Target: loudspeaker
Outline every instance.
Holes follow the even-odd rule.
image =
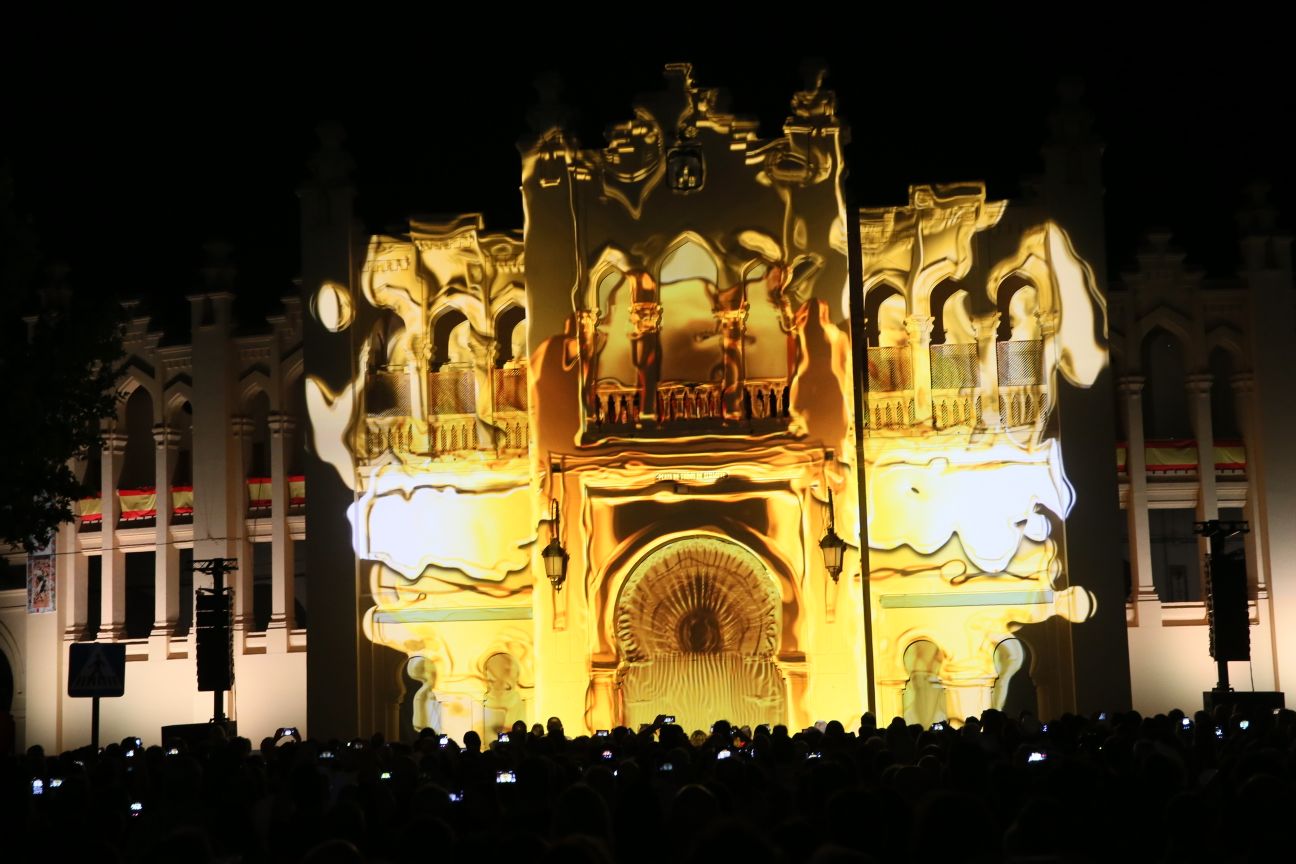
[[[1212,555],[1207,570],[1208,609],[1210,654],[1217,661],[1250,661],[1250,624],[1249,620],[1245,560],[1241,553]]]
[[[228,588],[219,593],[203,589],[197,592],[195,611],[195,625],[196,659],[198,686],[199,691],[224,691],[232,688],[234,680],[231,604],[232,596]]]

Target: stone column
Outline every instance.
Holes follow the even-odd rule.
[[[722,346],[723,380],[723,403],[726,407],[726,418],[731,419],[728,415],[729,406],[737,406],[740,411],[744,403],[745,379],[745,360],[743,344],[748,316],[748,304],[742,300],[740,306],[735,309],[723,309],[714,311],[717,328],[721,334]]]
[[[155,482],[156,504],[155,529],[155,602],[154,621],[150,639],[161,639],[165,649],[165,639],[171,635],[177,623],[179,608],[179,553],[170,535],[173,511],[171,495],[171,482],[175,467],[180,435],[179,431],[166,425],[154,425],[153,432],[155,447]]]
[[[1211,412],[1211,389],[1214,377],[1208,373],[1194,373],[1186,377],[1192,427],[1196,441],[1198,468],[1198,492],[1196,508],[1196,521],[1206,521],[1218,518],[1218,500],[1216,484],[1214,445]],[[1210,550],[1209,538],[1198,536],[1198,561],[1203,563]],[[1199,567],[1198,579],[1204,579],[1203,570]],[[1203,583],[1202,597],[1204,601],[1205,592]]]
[[[291,416],[281,413],[272,413],[268,419],[271,451],[272,503],[271,513],[272,535],[272,598],[271,615],[267,630],[271,634],[270,649],[276,651],[287,651],[287,632],[293,627],[294,591],[293,543],[288,528],[288,513],[290,502],[288,472],[291,438],[295,423]]]
[[[996,311],[988,314],[975,316],[973,324],[976,338],[979,372],[978,409],[980,416],[980,425],[991,428],[999,427],[1000,423],[998,389],[997,334],[1002,314]]]
[[[1267,590],[1269,579],[1260,553],[1265,528],[1263,520],[1257,518],[1256,497],[1256,485],[1254,481],[1253,448],[1255,430],[1253,426],[1255,411],[1254,401],[1255,395],[1254,379],[1251,373],[1239,373],[1231,376],[1235,407],[1246,455],[1247,492],[1244,507],[1244,518],[1248,523],[1250,530],[1244,537],[1248,582],[1256,591]]]
[[[1036,385],[1040,398],[1035,410],[1036,422],[1041,423],[1046,419],[1049,408],[1055,403],[1056,395],[1051,389],[1056,377],[1052,374],[1060,354],[1056,346],[1057,333],[1060,322],[1060,313],[1056,311],[1037,313],[1040,330],[1041,344],[1041,361],[1038,371],[1039,377]]]
[[[238,472],[234,487],[231,491],[237,503],[236,521],[231,524],[231,537],[235,538],[238,569],[227,582],[234,587],[233,609],[234,627],[245,632],[251,627],[253,614],[253,561],[251,545],[247,535],[247,517],[249,496],[247,480],[254,423],[246,416],[232,416],[230,425],[233,442],[234,464],[238,466]]]
[[[657,424],[656,403],[661,364],[660,330],[663,312],[655,284],[647,274],[633,274],[636,279],[630,309],[630,323],[634,329],[630,337],[632,359],[638,371],[638,386],[641,402],[639,418],[640,425],[652,427]],[[725,401],[723,410],[726,421],[735,422],[742,418],[741,397],[735,392],[733,398]]]
[[[123,637],[125,628],[125,565],[124,554],[118,547],[116,536],[117,523],[120,517],[120,502],[117,490],[117,481],[121,468],[127,441],[127,435],[111,432],[104,435],[101,456],[101,508],[102,512],[101,533],[101,613],[97,639],[108,641]]]
[[[1127,434],[1126,451],[1126,471],[1129,483],[1126,512],[1132,572],[1132,600],[1137,604],[1160,604],[1154,583],[1151,561],[1146,469],[1141,395],[1146,379],[1142,376],[1128,375],[1122,377],[1118,383]]]
[[[57,586],[58,597],[57,601],[61,609],[65,601],[68,605],[65,619],[64,636],[65,641],[81,641],[85,636],[85,630],[88,620],[88,557],[80,551],[74,532],[67,532],[71,539],[67,546],[60,546],[60,551],[66,549],[70,560],[70,573],[60,568],[59,573],[60,580]],[[69,578],[63,580],[65,573]],[[61,531],[60,540],[64,536]]]
[[[920,315],[910,315],[905,320],[905,326],[908,334],[911,359],[912,386],[915,409],[915,425],[930,425],[932,417],[930,354],[931,336],[934,318]]]

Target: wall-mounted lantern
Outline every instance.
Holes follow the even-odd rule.
[[[550,581],[555,591],[560,591],[565,581],[569,556],[566,550],[560,542],[560,514],[557,499],[551,499],[551,521],[552,531],[551,540],[542,551],[546,575]]]
[[[828,491],[828,499],[829,519],[827,531],[819,543],[820,548],[823,555],[825,567],[833,580],[837,581],[842,570],[846,542],[835,533],[835,512],[831,487]]]

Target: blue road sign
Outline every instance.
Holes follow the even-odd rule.
[[[68,697],[119,697],[124,694],[125,660],[125,646],[121,644],[87,643],[75,643],[70,646],[68,685]]]

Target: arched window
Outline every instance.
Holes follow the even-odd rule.
[[[435,321],[433,328],[433,346],[432,371],[440,371],[441,366],[449,362],[465,362],[464,351],[467,345],[468,325],[466,316],[457,309],[451,309],[442,313]]]
[[[1145,440],[1191,438],[1193,434],[1186,389],[1186,371],[1181,344],[1175,336],[1160,327],[1148,332],[1142,343],[1142,360],[1145,382],[1142,401]]]
[[[1033,341],[1041,338],[1038,319],[1038,295],[1036,287],[1018,273],[1011,273],[1000,283],[996,296],[1000,318],[997,336],[998,341]]]
[[[118,488],[132,490],[153,487],[155,480],[155,448],[152,434],[153,420],[152,398],[145,387],[139,386],[131,393],[125,405],[124,416],[127,443],[118,480]]]
[[[466,316],[457,309],[448,309],[436,318],[433,327],[433,341],[432,374],[429,378],[428,412],[433,415],[471,414],[475,412],[476,390],[476,379],[473,367],[473,344],[470,324]]]
[[[919,639],[908,646],[903,655],[903,664],[908,677],[903,696],[904,720],[908,723],[915,723],[925,727],[947,719],[945,689],[940,679],[941,670],[946,656],[934,642]]]
[[[1209,365],[1212,377],[1211,402],[1212,432],[1215,440],[1241,439],[1241,427],[1238,421],[1237,402],[1233,388],[1232,375],[1236,372],[1233,355],[1227,348],[1218,347],[1210,354]]]
[[[1032,661],[1030,648],[1024,640],[1013,637],[1001,641],[995,648],[993,660],[996,677],[992,701],[993,706],[1012,717],[1018,717],[1024,710],[1038,716],[1038,702],[1036,686],[1030,676]]]
[[[912,389],[912,359],[905,327],[906,307],[903,295],[891,285],[879,285],[868,291],[865,298],[865,332],[868,348],[869,390],[874,393],[904,392]]]
[[[659,271],[660,300],[663,311],[661,330],[661,381],[666,382],[704,382],[718,379],[722,374],[721,342],[714,312],[717,294],[718,266],[710,251],[695,240],[688,239],[673,248],[663,257]]]
[[[969,296],[966,290],[953,280],[946,280],[936,287],[930,295],[930,305],[933,322],[931,337],[931,344],[975,344],[975,338],[968,304]]]
[[[933,309],[940,311],[934,322],[930,355],[931,386],[934,391],[966,391],[977,386],[979,379],[979,362],[975,334],[968,308],[968,293],[951,281],[946,281],[932,295]],[[966,415],[967,420],[971,419],[971,405],[965,402],[961,411],[957,402],[953,404],[955,416]],[[941,411],[945,412],[949,406],[942,401]]]
[[[527,343],[525,311],[522,307],[510,306],[497,316],[495,328],[497,344],[494,389],[495,411],[500,412],[516,412],[525,411],[527,407],[527,378],[525,366],[527,355]]]
[[[497,315],[495,326],[496,344],[495,368],[502,368],[509,363],[519,363],[527,358],[527,344],[525,320],[526,316],[525,309],[519,306],[509,306]]]
[[[895,346],[907,342],[907,335],[903,325],[906,313],[904,298],[899,290],[890,285],[883,283],[868,290],[865,300],[865,337],[870,348]]]
[[[246,458],[247,476],[251,478],[269,478],[271,473],[270,438],[268,422],[270,408],[268,396],[262,391],[257,391],[249,400],[245,409],[251,424],[251,431]]]

